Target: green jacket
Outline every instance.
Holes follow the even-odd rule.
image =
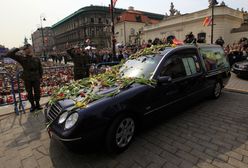
[[[19,63],[20,63],[23,68],[23,73],[21,77],[24,80],[32,81],[39,80],[41,79],[43,74],[43,70],[40,59],[36,57],[30,56],[24,56],[16,55],[16,51],[17,53],[19,50],[18,48],[8,52],[6,55],[6,57],[9,57],[13,59]]]

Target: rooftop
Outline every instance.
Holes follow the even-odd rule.
[[[84,12],[109,12],[109,7],[103,6],[96,6],[90,5],[92,6],[88,6],[81,8],[68,16],[58,22],[53,25],[52,24],[52,28],[54,28],[73,18]],[[143,13],[143,14],[147,16],[151,19],[162,20],[164,16],[164,15],[153,13],[141,11],[138,11]],[[125,9],[117,8],[116,7],[114,12],[119,15],[120,14],[125,11],[127,10]]]

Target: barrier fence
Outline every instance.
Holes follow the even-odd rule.
[[[24,87],[24,83],[22,79],[20,77],[22,73],[22,70],[18,71],[14,74],[5,70],[6,69],[2,68],[0,70],[0,106],[13,105],[14,107],[15,112],[17,115],[21,112],[25,113],[25,107],[27,99],[27,94]],[[42,77],[40,88],[41,86],[41,97],[48,96],[50,96],[55,88],[59,87],[73,80],[73,70],[72,72],[73,66],[71,65],[63,65],[65,66],[44,67],[43,70],[43,79]]]
[[[18,106],[17,101],[16,94],[17,88],[18,90],[17,81],[15,84],[14,76],[13,76],[9,73],[3,69],[1,67],[0,72],[0,106],[2,106],[12,104],[14,105],[14,110],[17,115],[19,114]]]

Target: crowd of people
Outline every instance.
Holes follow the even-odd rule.
[[[140,45],[128,45],[130,46],[120,45],[116,46],[116,50],[117,52],[115,56],[112,55],[112,51],[107,49],[103,49],[99,50],[93,47],[86,50],[85,48],[79,45],[76,45],[62,52],[54,52],[50,54],[49,59],[45,62],[41,62],[38,58],[34,56],[32,52],[31,45],[27,44],[25,46],[18,49],[12,50],[8,53],[6,57],[9,57],[19,62],[23,69],[23,73],[22,78],[24,82],[25,89],[27,92],[27,98],[31,104],[31,111],[41,108],[39,103],[41,94],[43,95],[47,94],[47,95],[51,94],[53,88],[62,84],[64,84],[73,79],[77,80],[89,77],[90,66],[98,63],[107,62],[119,62],[123,59],[128,59],[130,55],[144,48],[149,47],[153,45],[164,44],[171,44],[176,43],[183,44],[190,44],[197,45],[197,43],[204,43],[205,41],[200,39],[196,39],[192,32],[188,33],[183,41],[178,40],[173,36],[166,38],[161,39],[157,38],[144,42]],[[248,39],[244,38],[240,39],[239,42],[234,43],[225,45],[225,40],[220,36],[215,42],[215,44],[222,46],[228,58],[231,65],[235,62],[243,60],[247,58],[248,52]],[[72,61],[71,66],[67,66],[67,68],[51,73],[49,68],[45,71],[45,75],[43,75],[43,66],[52,67],[60,65],[66,66],[65,65]],[[6,67],[10,73],[15,73],[16,67],[11,69],[7,65]],[[21,50],[25,53],[21,57],[16,53]],[[3,81],[0,80],[0,84],[0,88],[4,88],[1,85],[3,85]],[[1,97],[0,99],[0,105],[1,103]]]
[[[236,62],[241,61],[247,59],[248,55],[248,39],[246,38],[241,38],[238,42],[231,44],[226,45],[224,48],[225,52],[227,55],[231,66]]]

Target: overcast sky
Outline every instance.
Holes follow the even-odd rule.
[[[0,29],[0,44],[4,45],[9,48],[22,46],[24,39],[25,35],[30,40],[31,33],[37,29],[40,25],[40,16],[45,16],[47,21],[43,22],[43,26],[50,26],[79,9],[85,6],[94,5],[101,5],[108,6],[111,0],[1,0],[1,5],[0,14],[1,18]],[[175,6],[182,14],[192,12],[203,9],[207,8],[208,4],[208,0],[152,0],[154,1],[146,0],[118,0],[115,7],[126,9],[130,6],[133,6],[135,9],[145,11],[162,14],[169,13],[170,3],[173,2]],[[235,9],[244,7],[245,10],[248,10],[248,0],[223,0],[227,5]],[[220,2],[222,0],[217,0]],[[31,43],[31,40],[28,41]]]

